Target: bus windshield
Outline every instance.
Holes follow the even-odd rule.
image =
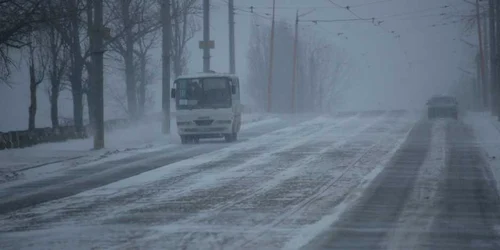
[[[175,82],[177,91],[176,102],[177,109],[198,109],[221,108],[230,108],[232,104],[231,97],[231,87],[228,79],[224,77],[208,77],[206,78],[197,78],[179,79]]]

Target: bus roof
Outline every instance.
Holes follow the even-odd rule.
[[[190,74],[178,76],[176,79],[182,79],[199,78],[218,77],[225,77],[234,78],[238,78],[238,76],[234,74],[224,73],[196,73],[194,74]]]

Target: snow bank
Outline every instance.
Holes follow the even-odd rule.
[[[497,118],[488,113],[478,113],[468,113],[465,117],[464,121],[473,129],[478,144],[480,144],[484,151],[486,160],[490,167],[491,171],[495,178],[497,191],[500,186],[500,123]]]

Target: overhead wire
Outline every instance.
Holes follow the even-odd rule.
[[[243,12],[245,14],[250,14],[250,16],[255,16],[268,20],[272,20],[272,17],[267,16],[265,15],[269,15],[269,13],[265,13],[263,14],[253,11],[248,11],[243,9],[237,8],[235,6],[234,10],[236,11]],[[240,13],[235,13],[238,14],[242,14]]]
[[[321,6],[310,6],[306,7],[296,6],[275,6],[275,9],[294,9],[292,10],[301,9],[308,9],[312,8],[317,9],[342,9],[345,7],[339,6],[323,5]],[[370,5],[382,3],[394,1],[395,0],[379,0],[377,1],[376,1],[365,3],[350,6],[351,8],[355,8],[362,7]],[[252,6],[235,5],[235,7],[242,8],[254,7],[252,8],[255,9],[272,9],[272,7],[270,6],[258,6],[250,5]],[[222,2],[227,4],[227,0],[219,0]]]
[[[354,12],[349,5],[347,6],[343,6],[339,4],[332,0],[326,0],[335,6],[342,8],[346,10],[351,13],[351,14],[359,19],[365,19],[367,18],[363,18]],[[382,26],[381,25],[380,26],[381,22],[375,22],[375,18],[371,18],[374,25],[374,26],[378,27],[391,34],[396,35],[396,37],[400,36],[396,34],[395,31],[390,31],[386,29]]]
[[[399,46],[403,53],[405,59],[408,65],[408,69],[410,69],[412,65],[411,62],[408,57],[407,52],[407,51],[403,49],[403,46],[400,39],[399,39],[401,36],[393,30],[390,31],[385,28],[381,25],[382,21],[375,22],[375,18],[372,18],[373,25],[380,28],[386,32],[387,32],[393,35],[393,36],[396,40]],[[360,19],[364,19],[353,11],[350,6],[346,6],[343,8],[348,11],[354,16]],[[342,7],[344,7],[331,0],[326,0],[335,6]]]
[[[380,1],[376,1],[360,4],[356,5],[352,5],[351,8],[355,8],[362,7],[375,4],[383,3],[387,2],[391,2],[394,0],[378,0]]]
[[[394,19],[395,20],[405,20],[403,19],[399,19],[398,17],[404,18],[407,15],[430,11],[440,9],[447,8],[452,5],[446,5],[437,7],[429,8],[408,12],[394,14],[382,16],[369,18],[364,18],[355,13],[351,8],[356,8],[365,6],[373,4],[377,4],[389,2],[394,0],[382,0],[366,3],[350,6],[342,6],[336,3],[332,0],[328,0],[334,8],[339,9],[345,9],[349,11],[357,19],[317,19],[319,20],[309,19],[305,21],[312,22],[346,22],[353,21],[351,22],[362,21],[372,21],[372,24],[381,28],[386,32],[394,34],[394,32],[390,31],[379,25],[388,20]],[[259,16],[265,18],[270,19],[271,13],[263,12],[257,9],[272,9],[272,7],[266,6],[268,7],[245,6],[235,6],[235,10],[242,11],[240,12],[255,13]],[[311,6],[309,7],[282,7],[282,9],[310,9],[314,10],[317,8],[324,8],[324,6],[319,7]],[[422,15],[422,16],[409,16],[406,18],[420,18],[431,17]],[[227,3],[227,0],[219,0],[224,3]],[[439,13],[437,14],[445,17],[445,14]],[[282,17],[282,19],[288,19],[283,17]],[[275,7],[278,9],[281,7]]]
[[[371,21],[374,26],[378,27],[386,33],[392,34],[402,49],[402,45],[400,39],[400,34],[395,31],[387,29],[380,24],[384,22],[392,20],[397,21],[413,20],[421,18],[436,17],[440,17],[453,18],[453,14],[442,12],[433,14],[421,15],[411,15],[414,14],[423,13],[440,9],[446,9],[451,7],[455,10],[455,14],[459,14],[458,8],[453,4],[444,5],[436,7],[429,8],[406,12],[370,18],[364,18],[353,11],[353,8],[358,8],[375,4],[381,4],[394,1],[392,0],[382,0],[354,5],[343,6],[332,0],[327,0],[332,6],[306,6],[308,7],[277,6],[276,9],[308,9],[325,8],[342,9],[346,10],[356,18],[336,19],[301,19],[300,22],[308,22],[315,23],[314,27],[318,27],[323,31],[334,36],[338,37],[340,33],[335,34],[322,26],[316,24],[321,23],[327,23],[366,22]],[[271,13],[260,11],[264,9],[273,9],[269,6],[247,6],[237,5],[234,10],[240,13],[237,14],[243,14],[260,17],[261,19],[271,20]],[[453,20],[446,23],[433,24],[426,27],[431,28],[448,25],[457,23],[457,20]],[[290,22],[294,22],[288,17],[280,17]],[[408,62],[407,52],[403,52]],[[227,0],[219,0],[225,3],[227,3]]]
[[[437,7],[423,9],[407,12],[398,13],[389,15],[372,18],[357,18],[362,16],[356,15],[359,17],[348,19],[350,18],[340,19],[300,19],[299,21],[303,23],[307,23],[308,22],[316,24],[321,23],[346,23],[367,22],[371,21],[371,23],[377,26],[382,28],[385,33],[391,33],[395,38],[399,38],[400,34],[383,28],[380,24],[386,21],[394,20],[395,21],[409,21],[418,19],[422,18],[437,17],[446,17],[444,18],[447,22],[444,24],[440,23],[432,24],[427,27],[437,27],[452,24],[458,23],[459,20],[455,20],[453,16],[448,13],[444,12],[422,15],[416,15],[412,16],[411,14],[414,14],[431,11],[432,10],[445,9],[451,7],[451,5],[444,5]],[[271,13],[256,10],[251,6],[246,8],[248,9],[238,7],[234,10],[240,12],[236,14],[250,14],[267,20],[271,20]],[[295,22],[290,17],[286,16],[281,16],[280,18],[289,22]],[[371,2],[371,4],[385,2],[389,2],[389,0],[385,1],[381,1]],[[277,14],[275,15],[279,17],[281,15]]]
[[[414,14],[431,11],[441,9],[445,9],[451,7],[448,5],[444,5],[442,6],[429,8],[412,11],[400,13],[388,15],[382,16],[380,16],[376,19],[384,19],[396,17],[401,17],[401,16]]]

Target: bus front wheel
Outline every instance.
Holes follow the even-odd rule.
[[[224,137],[225,141],[228,142],[233,142],[237,140],[237,133],[234,133],[230,134],[226,134]]]
[[[189,138],[186,136],[180,136],[181,138],[181,143],[183,144],[187,144],[189,142]]]

